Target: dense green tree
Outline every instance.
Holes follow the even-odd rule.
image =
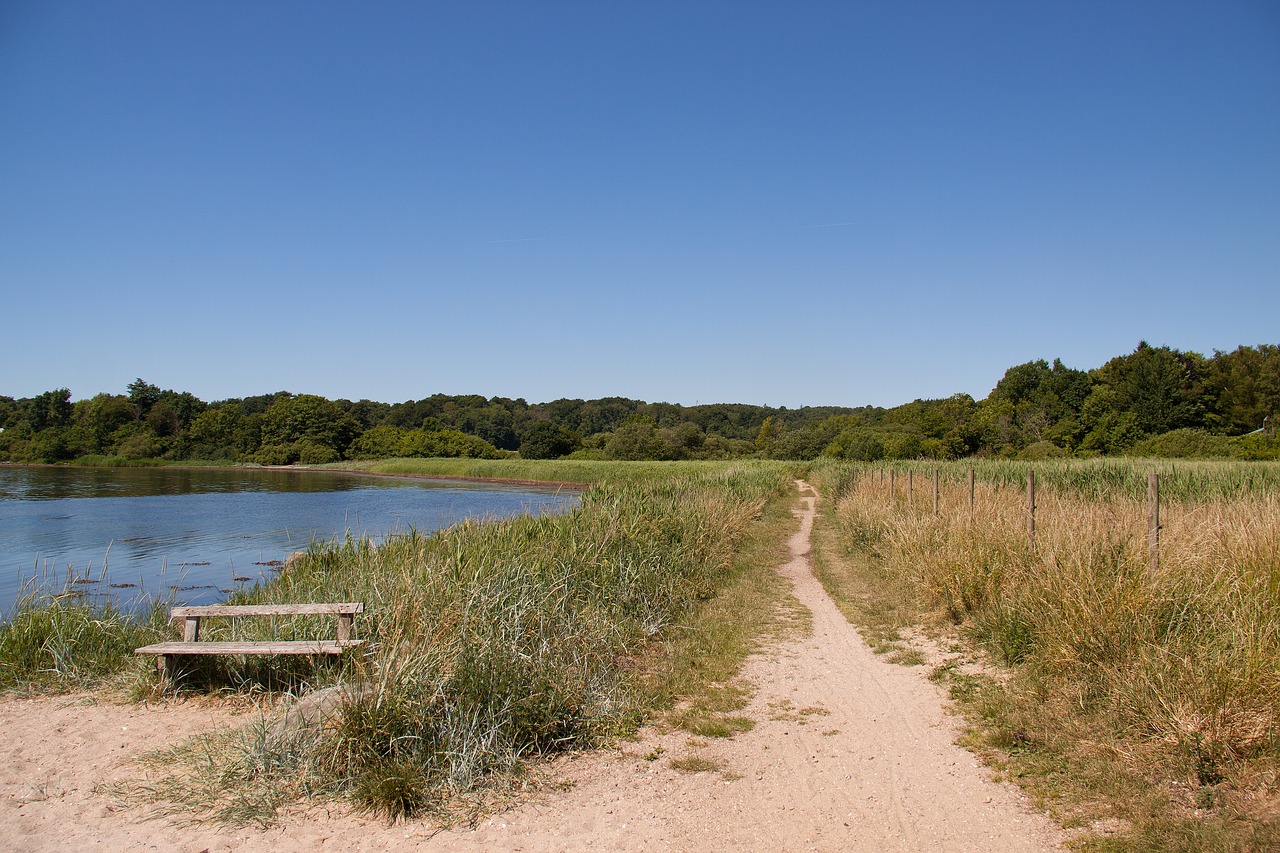
[[[1206,408],[1209,401],[1204,382],[1204,358],[1193,353],[1184,354],[1166,347],[1152,347],[1143,340],[1132,353],[1111,359],[1095,372],[1095,385],[1082,408],[1082,414],[1087,410],[1086,421],[1092,419],[1095,427],[1103,405],[1111,413],[1132,415],[1132,426],[1142,435],[1158,434],[1181,428],[1202,426]]]
[[[1271,426],[1276,426],[1276,418],[1280,416],[1280,346],[1262,345],[1257,347],[1240,347],[1229,353],[1217,352],[1208,366],[1206,379],[1211,392],[1216,398],[1215,410],[1220,416],[1221,429],[1229,434],[1240,435],[1261,428],[1264,418],[1272,417]]]
[[[409,430],[390,425],[380,425],[364,431],[353,443],[349,452],[350,458],[363,459],[373,459],[394,458],[404,456],[405,438]]]
[[[907,425],[900,425],[896,429],[886,430],[881,434],[886,458],[895,459],[914,459],[930,455],[925,436],[918,429],[914,429]]]
[[[1076,422],[1093,383],[1087,372],[1066,368],[1060,360],[1055,359],[1052,365],[1041,359],[1010,368],[985,401],[990,410],[984,420],[984,428],[989,430],[998,423],[999,446],[1009,449],[1021,448],[1045,440],[1069,440],[1076,430],[1065,428],[1064,421]]]
[[[970,426],[978,447],[986,453],[1001,456],[1011,455],[1019,448],[1026,445],[1022,440],[1022,433],[1017,424],[1017,410],[1015,404],[1002,397],[988,397],[978,407]]]
[[[50,428],[63,428],[71,423],[74,411],[70,390],[62,388],[45,392],[35,397],[29,403],[27,420],[32,431],[36,432]]]
[[[520,438],[519,452],[522,458],[531,459],[553,459],[568,455],[578,449],[582,444],[581,437],[565,428],[549,421],[541,421],[531,425]]]
[[[875,429],[865,426],[855,426],[841,432],[823,451],[823,455],[833,458],[857,461],[877,461],[885,456],[884,446]]]
[[[68,440],[77,450],[76,456],[82,453],[112,453],[115,448],[114,434],[123,427],[139,420],[138,407],[125,396],[102,393],[88,399],[74,403],[74,429]]]
[[[459,411],[455,421],[455,428],[467,433],[479,436],[497,448],[509,450],[514,450],[520,445],[515,430],[514,413],[500,404],[487,402],[483,405],[478,405]]]
[[[289,446],[300,440],[329,448],[341,456],[359,433],[359,424],[336,403],[319,396],[305,394],[277,399],[263,415],[261,443],[265,447]]]
[[[392,407],[384,403],[362,399],[354,403],[343,400],[337,401],[359,425],[361,432],[384,423],[390,423],[389,418]]]
[[[226,403],[210,407],[192,420],[188,433],[193,457],[201,459],[239,459],[242,455],[256,451],[259,441],[246,442],[241,431],[245,417],[241,405],[237,403]]]
[[[772,416],[767,416],[761,424],[754,440],[756,450],[763,455],[768,456],[784,431],[784,427]]]
[[[140,414],[145,416],[154,404],[159,401],[162,393],[160,388],[145,381],[141,378],[137,378],[127,386],[128,398],[137,408]]]
[[[608,458],[616,460],[634,461],[645,460],[661,460],[673,458],[670,447],[663,439],[656,422],[651,418],[639,415],[634,415],[615,430],[604,446],[604,450]]]

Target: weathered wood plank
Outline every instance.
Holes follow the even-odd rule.
[[[184,606],[171,608],[171,619],[176,620],[192,617],[215,616],[271,616],[359,614],[363,612],[364,606],[363,602],[347,603],[276,604],[264,605],[222,605]]]
[[[334,640],[306,640],[302,641],[222,642],[169,642],[154,644],[136,649],[135,654],[154,654],[162,656],[212,654],[276,655],[293,654],[340,654],[347,648],[363,645],[364,640],[350,640],[341,642]]]

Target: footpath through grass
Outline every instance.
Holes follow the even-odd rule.
[[[385,818],[433,814],[445,819],[463,803],[513,783],[530,757],[590,747],[631,731],[648,715],[683,698],[695,721],[723,722],[736,701],[725,684],[761,634],[782,616],[773,539],[795,498],[789,465],[763,462],[672,465],[517,463],[475,467],[414,461],[397,472],[597,483],[568,514],[457,525],[434,535],[403,534],[376,546],[364,540],[313,548],[262,588],[232,598],[232,603],[363,601],[367,610],[356,622],[366,643],[336,665],[291,658],[207,658],[179,684],[184,691],[232,690],[273,693],[348,684],[340,713],[327,726],[277,727],[269,711],[258,725],[201,739],[159,759],[158,772],[142,795],[163,807],[223,821],[269,823],[280,808],[302,798],[342,798]],[[130,655],[133,646],[170,636],[176,629],[153,617],[137,622],[32,600],[0,632],[0,675],[9,687],[54,689],[109,684],[131,687],[135,696],[157,698],[153,662]],[[209,624],[208,640],[234,630],[238,639],[305,638],[332,629],[315,616]],[[81,659],[86,647],[63,627],[95,623],[110,654]]]
[[[1067,827],[1078,829],[1075,845],[1085,850],[1280,850],[1280,493],[1280,467],[1263,463],[1162,467],[1160,568],[1152,572],[1147,554],[1146,474],[1156,463],[1134,463],[1034,465],[1038,487],[1034,547],[1026,532],[1026,465],[956,463],[941,467],[938,512],[934,512],[930,465],[899,469],[892,489],[878,467],[821,466],[811,475],[826,500],[815,548],[818,577],[875,646],[920,663],[903,637],[916,625],[959,638],[974,658],[997,664],[1002,676],[951,665],[937,668],[971,723],[970,744],[1042,801]],[[970,515],[967,478],[976,466],[975,500]]]

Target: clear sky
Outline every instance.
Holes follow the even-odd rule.
[[[1280,341],[1280,4],[1272,0],[1041,2],[744,2],[554,2],[257,2],[0,0],[0,394],[20,397],[68,386],[76,398],[124,390],[135,377],[211,400],[283,390],[394,402],[444,392],[527,398],[622,396],[687,404],[887,405],[963,392],[984,398],[1008,366],[1042,357],[1087,370],[1146,341],[1202,352]]]

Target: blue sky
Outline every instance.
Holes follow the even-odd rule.
[[[27,396],[65,385],[78,398],[123,390],[134,377],[211,400],[282,390],[394,402],[444,392],[527,398],[622,396],[687,404],[888,405],[964,391],[982,399],[1010,365],[1041,357],[1088,369],[1145,341],[1203,352],[1280,341],[1280,3],[1256,2],[518,2],[88,2],[0,0],[0,395]]]

